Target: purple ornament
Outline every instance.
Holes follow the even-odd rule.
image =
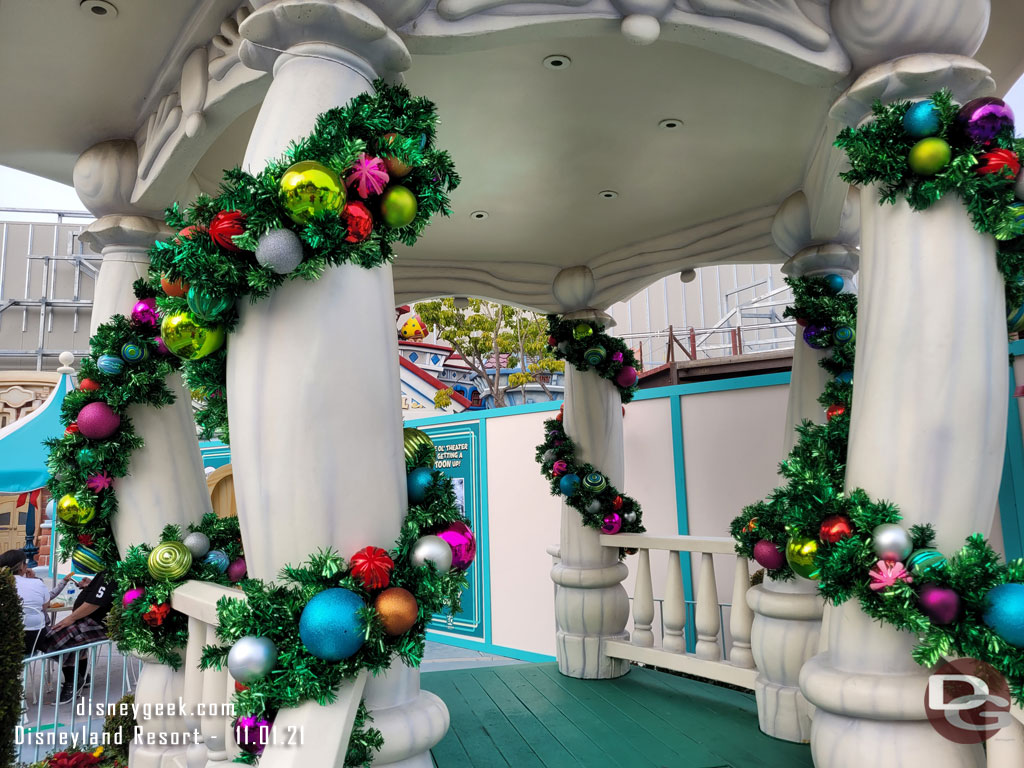
[[[461,521],[450,523],[447,527],[436,534],[450,545],[453,557],[452,562],[452,567],[463,571],[469,568],[474,559],[476,551],[476,543],[474,534],[467,524]]]
[[[131,320],[138,327],[146,330],[155,335],[160,325],[160,319],[157,311],[157,307],[155,298],[146,298],[138,301],[134,306],[131,312]]]
[[[967,102],[959,111],[956,118],[956,125],[961,134],[972,142],[985,146],[989,144],[1005,129],[1014,127],[1014,115],[1012,109],[1001,99],[993,97],[982,97]]]
[[[961,607],[961,601],[959,596],[954,590],[937,586],[933,584],[925,584],[921,589],[919,600],[921,611],[937,625],[947,625],[951,623],[958,617]]]
[[[622,362],[624,358],[622,352],[616,351],[611,358],[613,362]]]
[[[611,535],[616,534],[621,530],[622,524],[621,516],[616,512],[612,512],[604,517],[600,529],[602,533]]]
[[[754,545],[754,558],[758,564],[767,569],[772,570],[776,570],[783,567],[786,563],[786,558],[784,552],[775,544],[765,539],[761,539]]]
[[[122,598],[123,606],[127,607],[128,606],[145,595],[145,590],[142,588],[136,587],[127,590]]]
[[[79,412],[76,418],[80,434],[89,439],[101,440],[110,437],[119,428],[121,420],[119,415],[105,402],[94,402],[86,405]]]
[[[635,368],[631,366],[624,366],[618,373],[615,378],[615,382],[621,387],[626,388],[631,387],[636,384],[638,378],[638,374]]]
[[[553,463],[552,470],[552,474],[557,477],[563,474],[568,471],[568,467],[567,462],[562,460],[558,460]]]
[[[167,347],[162,337],[157,336],[156,341],[157,353],[161,356],[167,356],[172,355],[170,351]]]
[[[804,341],[811,347],[815,349],[824,349],[831,345],[831,330],[824,326],[809,325],[804,329],[803,336]]]
[[[113,479],[105,470],[89,477],[86,482],[86,487],[91,491],[98,493],[111,487],[113,483]]]
[[[233,584],[241,580],[246,576],[247,568],[245,558],[241,557],[230,563],[227,569],[227,577]]]
[[[261,755],[270,738],[271,721],[265,717],[261,716],[246,715],[237,717],[234,726],[234,734],[236,742],[241,749],[252,754]]]

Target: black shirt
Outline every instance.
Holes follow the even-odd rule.
[[[99,606],[89,617],[102,624],[112,605],[115,594],[115,585],[107,579],[105,570],[92,578],[90,584],[84,588],[74,603],[73,608],[77,608],[83,603]]]

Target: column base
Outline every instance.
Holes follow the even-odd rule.
[[[429,751],[446,735],[450,722],[449,713],[443,701],[434,694],[420,690],[420,670],[406,666],[401,660],[396,658],[386,673],[368,680],[363,698],[373,719],[368,725],[379,730],[384,738],[384,746],[373,757],[373,766],[393,766],[397,768],[432,768],[433,762]]]
[[[766,679],[764,675],[758,675],[755,684],[755,697],[758,713],[759,727],[762,732],[777,739],[798,743],[809,743],[811,736],[811,718],[809,714],[809,705],[797,686],[779,684]]]
[[[142,741],[135,739],[129,746],[129,765],[133,768],[188,768],[187,755],[195,740],[194,735],[186,733],[185,722],[180,716],[153,716],[150,720],[140,721]],[[184,671],[165,666],[148,657],[140,657],[144,662],[135,693],[135,699],[139,706],[163,706],[165,710],[170,705],[177,706],[183,694],[184,686]],[[176,738],[180,743],[173,745],[146,742],[147,734],[152,736],[154,741]]]
[[[609,657],[605,650],[605,643],[609,641],[619,641],[628,642],[630,636],[625,632],[615,635],[603,636],[583,635],[560,631],[556,631],[556,652],[559,671],[566,676],[582,679],[611,679],[621,677],[628,673],[631,664],[627,660]]]

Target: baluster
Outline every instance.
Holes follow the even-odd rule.
[[[634,629],[632,637],[632,644],[643,647],[653,647],[654,643],[652,624],[654,617],[654,603],[649,553],[649,549],[640,549],[633,603],[633,611]]]
[[[1018,719],[1012,719],[1009,725],[1000,730],[990,739],[986,742],[987,754],[987,768],[1006,768],[1024,765],[1024,726]],[[1020,708],[1016,708],[1016,713],[1020,716]]]
[[[224,718],[221,711],[215,711],[213,705],[219,705],[228,700],[227,693],[233,686],[225,666],[219,670],[212,668],[203,672],[203,683],[202,698],[207,708],[201,719],[201,732],[208,750],[207,768],[229,764],[233,758],[235,743],[230,730],[230,718]],[[220,640],[216,637],[214,625],[204,624],[207,645],[220,645]]]
[[[186,751],[186,760],[188,768],[206,768],[208,753],[200,731],[201,719],[197,713],[197,705],[203,701],[203,673],[199,667],[203,647],[206,637],[206,625],[197,618],[188,617],[188,641],[185,654],[184,673],[183,700],[188,714],[184,718],[186,731],[190,736],[191,741]],[[201,734],[196,739],[196,732]]]
[[[685,600],[679,551],[670,551],[665,597],[662,608],[664,628],[663,649],[675,653],[685,653],[685,641],[684,634],[686,611]]]
[[[729,654],[729,661],[735,666],[746,668],[754,668],[755,664],[751,650],[751,635],[753,620],[753,612],[748,605],[746,598],[746,594],[749,588],[749,564],[747,558],[737,557],[734,581],[730,620],[730,629],[732,637],[732,644]]]
[[[695,615],[695,624],[697,632],[696,654],[698,658],[714,661],[722,661],[722,648],[719,636],[721,625],[719,610],[717,588],[712,553],[701,553],[701,564]]]

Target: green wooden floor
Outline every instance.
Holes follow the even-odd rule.
[[[422,687],[442,697],[451,713],[451,728],[432,753],[438,768],[485,768],[507,766],[514,768],[651,768],[813,768],[809,748],[772,739],[759,732],[753,696],[635,666],[627,676],[613,681],[582,681],[561,676],[555,664],[528,664],[428,673],[422,675]]]

